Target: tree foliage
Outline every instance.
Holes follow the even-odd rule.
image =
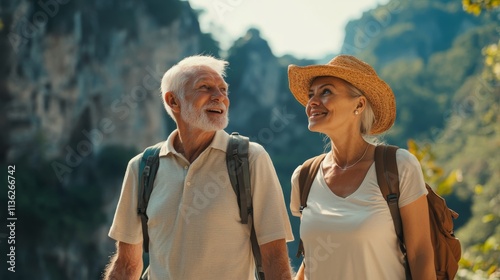
[[[461,189],[462,193],[472,198],[472,216],[463,227],[459,229],[457,233],[463,244],[463,256],[460,264],[461,268],[458,279],[500,279],[500,271],[498,266],[500,257],[500,191],[498,187],[500,183],[500,128],[498,124],[500,120],[500,88],[484,79],[484,75],[476,74],[474,78],[470,78],[457,93],[457,99],[464,101],[452,114],[448,123],[434,145],[446,166],[462,170],[462,179],[455,187]],[[486,66],[483,73],[489,72]]]
[[[453,190],[453,187],[457,181],[462,181],[462,174],[461,170],[454,170],[446,174],[445,169],[437,164],[435,154],[431,151],[432,147],[430,144],[426,144],[421,147],[418,143],[411,138],[408,142],[408,148],[409,152],[416,156],[422,166],[422,170],[424,175],[425,181],[432,185],[435,189],[436,193],[443,196],[451,194]]]
[[[500,0],[462,0],[463,7],[466,12],[471,13],[475,15],[479,15],[484,10],[489,10],[494,9],[498,7],[500,7]]]
[[[444,136],[445,141],[454,142],[453,137],[459,137],[467,139],[461,142],[461,153],[454,156],[453,162],[460,162],[464,166],[468,166],[471,174],[467,179],[469,187],[474,198],[473,210],[473,217],[459,232],[465,246],[460,264],[460,268],[457,279],[500,279],[500,191],[498,187],[500,183],[500,128],[498,124],[500,120],[500,41],[497,43],[487,44],[482,50],[484,66],[481,75],[477,75],[475,81],[468,81],[474,86],[471,91],[458,92],[456,96],[465,96],[469,101],[466,109],[456,113],[454,117],[462,120],[459,126],[455,125],[449,134]],[[494,0],[479,0],[475,1],[463,0],[464,10],[477,16],[484,10],[491,10],[500,6],[500,1]],[[472,157],[464,156],[469,150]],[[469,87],[466,82],[463,87]],[[467,92],[473,93],[466,96]]]
[[[497,83],[500,82],[500,39],[497,44],[493,44],[486,46],[483,50],[483,54],[485,57],[484,65],[485,63],[485,68],[483,72],[483,78],[488,81]]]

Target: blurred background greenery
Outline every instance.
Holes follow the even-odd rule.
[[[3,167],[16,164],[16,274],[0,270],[1,279],[99,279],[115,243],[107,237],[128,160],[148,146],[164,139],[175,126],[163,111],[158,95],[159,79],[166,69],[187,55],[202,53],[225,57],[231,63],[227,79],[231,87],[230,131],[238,131],[263,145],[272,156],[288,205],[290,190],[290,176],[294,169],[306,159],[325,150],[323,135],[309,132],[303,109],[289,93],[286,69],[290,63],[301,65],[324,63],[333,57],[334,52],[323,61],[296,58],[290,55],[276,57],[257,29],[250,29],[225,53],[211,34],[201,32],[198,21],[199,11],[193,10],[188,2],[176,0],[118,1],[56,1],[48,8],[34,1],[0,1],[0,131],[0,159]],[[462,242],[463,254],[457,279],[500,279],[500,35],[499,1],[422,0],[406,1],[392,0],[347,23],[342,53],[353,54],[370,63],[394,90],[397,102],[397,120],[391,131],[382,136],[382,140],[408,149],[420,159],[427,181],[446,198],[448,206],[461,214],[456,221],[456,234]],[[7,232],[0,229],[0,261],[6,264]],[[300,261],[294,257],[298,241],[288,244],[292,263],[297,268]],[[291,217],[294,233],[298,237],[299,219]],[[0,220],[6,220],[6,207],[0,211]],[[1,195],[0,205],[7,205],[7,195]],[[0,175],[6,181],[7,171]]]

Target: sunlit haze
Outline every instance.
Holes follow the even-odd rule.
[[[219,41],[223,50],[227,50],[236,39],[244,35],[249,28],[254,27],[260,30],[260,34],[269,44],[274,54],[280,56],[287,54],[291,54],[299,58],[321,58],[326,55],[339,52],[345,35],[344,29],[349,20],[360,18],[363,12],[375,7],[379,4],[385,4],[389,0],[356,0],[352,1],[298,0],[273,0],[269,1],[259,0],[188,0],[194,9],[199,9],[204,11],[200,16],[201,31],[212,33],[215,39]]]

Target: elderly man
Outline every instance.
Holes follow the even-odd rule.
[[[147,211],[148,220],[150,265],[149,279],[173,279],[177,280],[202,279],[254,279],[255,268],[250,239],[250,225],[240,223],[240,213],[237,200],[230,181],[226,164],[226,148],[230,137],[223,129],[228,125],[228,86],[224,79],[227,62],[208,56],[193,56],[184,59],[164,73],[161,86],[163,101],[168,114],[176,121],[177,128],[161,146],[159,167]],[[291,279],[286,243],[293,238],[280,184],[269,156],[262,146],[250,141],[249,154],[250,177],[253,207],[253,222],[262,257],[263,268],[266,279]],[[123,184],[122,190],[109,236],[116,240],[117,250],[105,272],[105,279],[138,279],[143,269],[142,255],[143,251],[142,244],[143,240],[140,218],[137,213],[138,175],[141,153],[129,161]]]

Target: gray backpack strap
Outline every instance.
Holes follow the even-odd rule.
[[[251,190],[249,168],[248,156],[249,138],[240,135],[236,132],[233,132],[230,136],[226,153],[226,161],[231,184],[237,196],[240,213],[241,223],[246,224],[248,223],[248,215],[252,215],[252,209]]]
[[[231,184],[236,194],[240,211],[241,224],[248,224],[248,216],[253,214],[249,165],[248,155],[249,145],[249,139],[236,132],[233,132],[228,143],[226,154],[226,161]],[[254,223],[252,221],[251,234],[250,238],[252,246],[252,251],[254,256],[256,267],[256,277],[260,280],[265,280],[262,264],[262,259],[260,250],[255,231]]]
[[[142,227],[143,235],[143,248],[144,252],[149,253],[149,239],[147,223],[148,223],[148,217],[146,212],[150,196],[152,191],[155,178],[159,165],[159,154],[161,147],[163,143],[159,143],[144,150],[143,155],[140,162],[139,171],[138,199],[137,210],[138,215],[140,215]]]

